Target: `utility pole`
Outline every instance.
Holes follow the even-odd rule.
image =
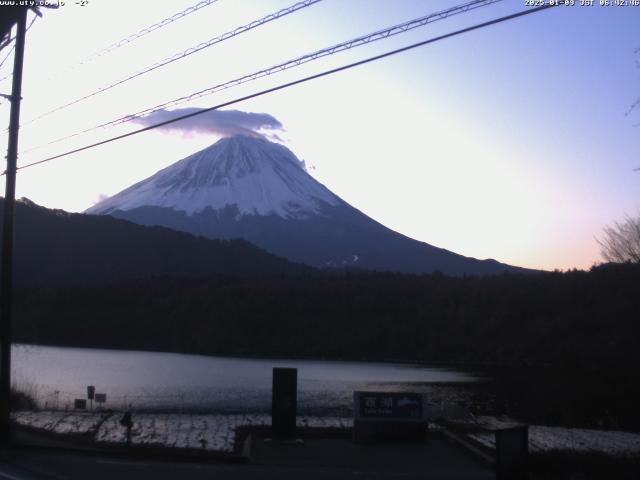
[[[28,8],[22,8],[18,15],[11,99],[9,134],[7,154],[6,184],[2,238],[2,245],[0,283],[0,448],[5,449],[11,445],[10,416],[11,362],[12,305],[13,295],[13,256],[15,189],[17,162],[19,123],[23,64],[27,16]]]

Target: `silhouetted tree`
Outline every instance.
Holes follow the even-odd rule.
[[[640,262],[640,217],[628,217],[622,222],[616,222],[611,226],[607,226],[604,230],[604,237],[599,242],[601,246],[601,252],[604,259],[610,262],[616,262],[620,263],[629,262]]]

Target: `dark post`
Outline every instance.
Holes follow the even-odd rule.
[[[514,427],[497,430],[495,431],[496,449],[496,478],[499,480],[519,480],[528,478],[527,471],[528,449],[528,425]]]
[[[130,411],[126,411],[120,421],[121,425],[126,428],[126,446],[129,447],[131,446],[131,432],[133,424],[132,419],[132,415]]]
[[[7,154],[6,185],[2,239],[0,302],[0,447],[5,448],[9,447],[11,439],[10,430],[11,348],[12,299],[13,293],[13,257],[15,186],[18,148],[18,136],[24,51],[27,13],[27,7],[20,12],[17,24],[10,116],[9,135]]]
[[[297,396],[297,368],[273,368],[272,403],[272,431],[274,438],[284,440],[295,438],[296,430]]]
[[[95,386],[87,386],[87,397],[90,401],[90,404],[92,410],[93,408],[93,403],[95,396]]]

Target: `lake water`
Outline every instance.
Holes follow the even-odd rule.
[[[443,383],[461,384],[476,380],[470,375],[449,369],[407,364],[301,360],[246,359],[168,353],[15,345],[12,350],[13,386],[36,398],[40,406],[48,408],[66,408],[72,406],[74,398],[86,398],[86,387],[94,384],[97,393],[107,393],[106,408],[161,409],[184,409],[227,412],[258,411],[265,412],[270,410],[272,367],[294,367],[298,369],[298,389],[299,411],[311,413],[343,412],[350,410],[353,390],[391,390],[432,392]]]

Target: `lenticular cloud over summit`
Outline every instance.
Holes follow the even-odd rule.
[[[209,133],[227,137],[239,135],[258,137],[277,137],[277,133],[284,130],[282,123],[270,114],[264,113],[245,112],[238,110],[213,110],[157,128],[169,132],[175,132],[190,135]],[[203,110],[205,109],[193,107],[171,110],[158,110],[144,117],[132,121],[145,126],[150,126]]]

